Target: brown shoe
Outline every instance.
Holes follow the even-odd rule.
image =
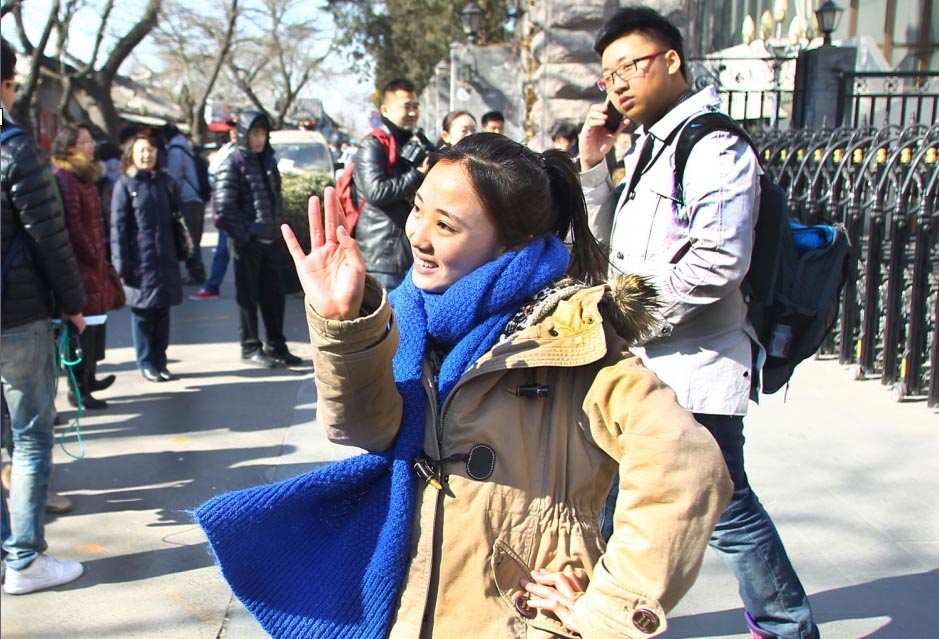
[[[46,509],[45,507],[46,512],[57,514],[64,514],[72,511],[74,506],[70,499],[53,491],[50,490],[47,496]]]

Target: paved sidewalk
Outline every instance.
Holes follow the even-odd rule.
[[[82,578],[62,588],[18,597],[0,594],[0,634],[5,639],[254,639],[266,636],[232,597],[187,511],[222,492],[293,476],[323,462],[356,452],[328,444],[315,422],[315,395],[309,363],[297,370],[268,371],[245,366],[239,361],[233,283],[227,280],[219,301],[187,301],[173,310],[170,368],[181,380],[160,385],[144,381],[134,367],[127,310],[111,314],[108,324],[108,356],[100,367],[101,374],[116,373],[117,383],[99,396],[112,406],[81,418],[86,454],[77,461],[56,447],[56,488],[75,502],[75,512],[46,520],[50,554],[83,561],[87,571]],[[807,361],[797,372],[785,402],[782,394],[768,398],[747,420],[748,467],[752,483],[774,519],[813,601],[824,639],[931,639],[939,637],[939,413],[918,400],[896,405],[879,381],[854,382],[835,361]],[[673,613],[666,637],[745,639],[743,617],[733,578],[709,552],[698,583]],[[287,331],[290,348],[308,360],[310,354],[300,297],[288,298]],[[66,419],[75,415],[66,402],[63,383],[57,404]],[[67,450],[78,452],[74,437],[69,438]],[[206,234],[205,246],[214,246],[214,234]]]

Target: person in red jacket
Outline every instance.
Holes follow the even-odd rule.
[[[95,143],[89,128],[80,125],[64,124],[59,130],[52,147],[53,163],[56,168],[54,173],[63,202],[66,224],[86,293],[86,301],[82,313],[87,316],[104,314],[115,307],[115,292],[109,276],[101,203],[97,183],[99,177],[99,165],[94,159]],[[100,380],[96,379],[97,362],[104,358],[106,337],[104,324],[88,325],[80,338],[82,354],[81,361],[74,369],[77,387],[70,390],[68,400],[75,407],[79,396],[84,409],[102,409],[107,407],[107,402],[92,397],[91,392],[107,389],[114,381],[114,374]]]

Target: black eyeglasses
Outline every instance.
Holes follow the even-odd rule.
[[[624,62],[611,72],[603,76],[596,84],[600,92],[606,92],[613,86],[615,78],[619,78],[622,81],[627,81],[640,73],[638,63],[653,59],[668,52],[668,50],[664,50],[656,52]]]

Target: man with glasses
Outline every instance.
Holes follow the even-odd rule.
[[[641,274],[649,278],[659,291],[661,319],[652,338],[634,349],[646,364],[677,392],[679,401],[712,433],[722,450],[736,489],[732,500],[719,521],[710,543],[736,576],[751,632],[756,638],[817,639],[818,631],[806,596],[773,523],[749,485],[743,463],[743,421],[751,391],[752,345],[746,318],[747,307],[740,287],[750,262],[759,195],[760,165],[747,142],[728,132],[718,131],[701,138],[689,155],[682,185],[675,185],[674,154],[679,132],[692,117],[719,109],[720,99],[712,86],[697,93],[690,91],[681,33],[671,22],[646,6],[621,9],[604,24],[593,46],[602,59],[602,74],[597,84],[607,102],[591,106],[580,135],[581,178],[594,232],[610,249],[611,271]],[[605,157],[620,132],[637,125],[638,139],[624,160],[626,189],[614,191]],[[606,534],[617,534],[609,508],[602,519]],[[619,114],[625,117],[617,126],[607,126]]]

